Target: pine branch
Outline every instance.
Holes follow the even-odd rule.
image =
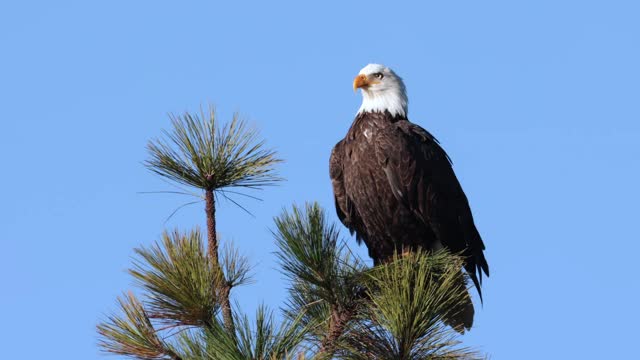
[[[304,328],[299,325],[299,317],[285,322],[279,326],[276,324],[274,316],[263,304],[257,309],[253,326],[247,316],[236,316],[242,320],[238,330],[238,337],[239,341],[238,348],[243,355],[244,359],[294,359],[301,351],[299,346],[304,338]]]
[[[229,282],[232,287],[235,287],[249,283],[253,281],[251,274],[252,268],[247,258],[239,253],[239,251],[230,243],[226,243],[222,251],[221,265],[225,275],[225,279]]]
[[[304,328],[300,327],[296,320],[286,321],[278,326],[273,315],[266,307],[260,306],[256,312],[254,321],[250,321],[248,316],[238,313],[234,314],[234,318],[238,319],[236,335],[228,333],[224,325],[216,320],[210,327],[205,328],[201,331],[181,334],[177,341],[186,359],[235,360],[285,360],[304,359],[304,349],[301,345],[304,338]]]
[[[226,329],[231,334],[236,333],[230,301],[230,293],[234,282],[224,278],[224,273],[219,260],[215,215],[216,211],[215,193],[219,191],[223,196],[228,197],[224,191],[228,188],[259,189],[263,187],[273,185],[282,180],[275,173],[274,166],[281,161],[273,150],[265,149],[263,141],[259,140],[258,132],[235,115],[230,123],[222,126],[218,125],[214,110],[210,107],[207,115],[202,111],[199,117],[186,113],[182,116],[171,116],[173,130],[164,132],[165,139],[156,139],[148,143],[150,158],[145,164],[149,170],[167,179],[204,190],[205,194],[205,209],[207,224],[208,255],[216,287],[219,291],[215,294],[220,304]]]
[[[307,204],[304,210],[294,207],[291,213],[284,211],[282,215],[275,219],[277,230],[274,234],[279,249],[278,256],[284,273],[292,282],[290,289],[291,299],[288,312],[290,315],[304,313],[303,322],[314,329],[312,335],[319,349],[317,358],[330,358],[338,346],[340,339],[347,330],[350,322],[361,302],[361,287],[358,280],[365,269],[362,263],[350,253],[342,241],[339,241],[339,233],[334,226],[327,223],[323,212],[317,204]]]
[[[458,333],[444,323],[447,316],[451,316],[452,309],[460,309],[466,300],[467,292],[466,281],[460,282],[462,262],[461,258],[443,251],[432,253],[419,251],[395,258],[392,263],[377,267],[368,272],[367,290],[370,300],[358,317],[347,338],[346,345],[340,350],[341,358],[353,360],[378,359],[410,360],[417,359],[478,359],[482,358],[478,353],[467,348],[459,346]]]
[[[123,315],[110,315],[107,321],[101,323],[96,327],[101,338],[99,344],[102,349],[107,352],[131,357],[142,360],[151,360],[166,359],[181,360],[182,358],[160,339],[141,303],[136,298],[133,294],[129,293],[125,298],[117,298]]]
[[[134,261],[134,267],[129,271],[141,287],[148,291],[148,302],[149,316],[170,325],[177,326],[201,326],[209,323],[219,308],[218,303],[220,286],[212,269],[210,261],[206,254],[200,233],[197,229],[186,234],[176,231],[163,234],[161,243],[156,243],[151,248],[142,247],[134,250],[138,257]]]
[[[283,161],[278,158],[273,150],[265,149],[265,143],[259,139],[259,134],[256,129],[250,127],[235,114],[231,121],[225,125],[219,125],[213,108],[210,106],[208,113],[201,112],[200,116],[185,113],[181,116],[170,115],[173,127],[172,132],[164,131],[164,139],[153,139],[147,146],[151,158],[145,162],[146,168],[163,177],[176,182],[201,189],[217,190],[230,187],[254,189],[274,185],[283,179],[276,175],[274,166]]]

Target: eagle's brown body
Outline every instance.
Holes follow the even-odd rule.
[[[465,268],[479,291],[482,272],[488,275],[488,266],[483,253],[484,245],[474,223],[467,199],[454,173],[448,156],[431,134],[400,115],[394,116],[386,112],[366,112],[358,114],[347,134],[333,149],[330,161],[330,172],[338,216],[351,232],[356,234],[358,241],[364,241],[376,265],[390,260],[396,251],[400,252],[418,248],[434,250],[444,247],[465,257]],[[463,319],[461,325],[470,328],[473,316],[473,309],[469,301],[470,319]]]

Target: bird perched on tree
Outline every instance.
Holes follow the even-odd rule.
[[[333,148],[330,160],[330,172],[338,217],[357,239],[358,243],[364,242],[375,265],[385,263],[393,259],[394,253],[420,248],[428,250],[448,249],[463,256],[465,269],[481,296],[482,272],[489,276],[489,268],[483,253],[485,247],[476,227],[467,198],[452,168],[451,161],[434,136],[421,127],[409,121],[407,115],[408,101],[403,80],[389,68],[379,64],[369,64],[360,71],[353,83],[354,91],[362,90],[363,102],[346,136]],[[474,312],[471,300],[467,296],[467,303],[449,323],[458,330],[470,329]]]

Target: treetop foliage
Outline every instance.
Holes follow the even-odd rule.
[[[251,263],[230,244],[225,244],[218,255],[218,240],[215,230],[215,204],[212,193],[223,191],[227,187],[257,188],[274,184],[281,179],[275,175],[274,165],[280,162],[273,150],[265,150],[256,132],[235,116],[227,125],[219,125],[211,108],[208,114],[172,117],[173,131],[164,133],[166,138],[149,142],[150,159],[144,164],[155,173],[176,182],[202,189],[206,193],[207,242],[200,230],[164,232],[160,241],[135,249],[135,257],[130,272],[141,295],[130,293],[118,299],[119,310],[98,323],[99,345],[103,351],[142,360],[163,359],[257,360],[348,359],[477,359],[477,353],[460,345],[457,333],[442,320],[465,299],[467,282],[458,256],[444,251],[429,253],[422,251],[397,256],[392,263],[371,268],[350,250],[335,224],[328,221],[325,213],[316,202],[285,209],[276,219],[272,233],[278,249],[276,255],[289,287],[289,296],[278,314],[261,305],[253,316],[249,316],[230,300],[232,288],[250,283]]]

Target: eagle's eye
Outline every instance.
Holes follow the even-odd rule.
[[[380,80],[385,76],[382,73],[378,72],[376,73],[374,73],[373,76],[378,79]]]

